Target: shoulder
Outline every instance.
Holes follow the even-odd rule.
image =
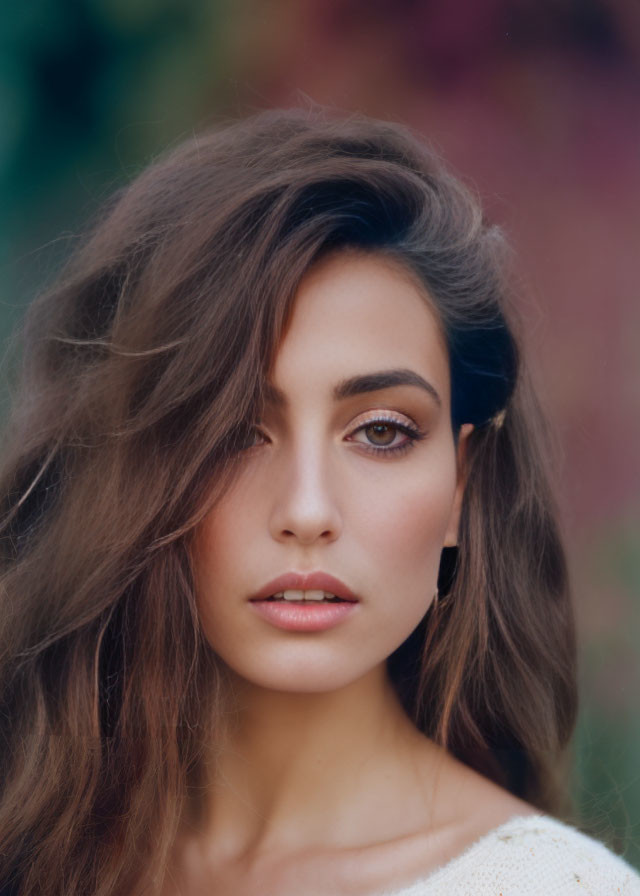
[[[530,815],[512,819],[482,837],[462,854],[427,877],[402,890],[388,891],[379,896],[441,896],[454,892],[461,896],[565,896],[593,893],[602,896],[640,896],[640,876],[628,863],[599,842],[568,825],[544,815]]]

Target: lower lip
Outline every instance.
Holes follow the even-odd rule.
[[[249,602],[255,611],[270,623],[279,628],[291,631],[306,631],[311,632],[324,630],[335,626],[353,612],[357,606],[357,602],[329,603],[296,602],[259,600]]]

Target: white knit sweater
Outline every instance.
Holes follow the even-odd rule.
[[[485,835],[460,855],[431,874],[402,889],[381,891],[377,896],[640,896],[640,876],[628,863],[597,841],[549,816],[537,815],[514,818]]]

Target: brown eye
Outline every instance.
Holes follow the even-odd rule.
[[[256,425],[246,425],[239,430],[235,438],[235,448],[239,451],[244,451],[256,447],[265,442],[265,436]]]
[[[378,422],[367,426],[364,430],[367,437],[373,444],[381,446],[386,446],[392,443],[397,433],[397,427],[391,425],[386,423]]]
[[[425,433],[421,432],[417,427],[391,419],[377,418],[364,423],[351,433],[349,441],[357,442],[369,453],[387,457],[398,456],[408,450],[416,442],[425,437]]]

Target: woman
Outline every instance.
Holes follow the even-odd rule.
[[[625,862],[567,824],[566,752],[576,713],[574,630],[563,554],[544,462],[546,439],[508,317],[501,234],[484,223],[475,202],[424,147],[401,127],[361,118],[333,122],[316,113],[268,112],[190,141],[146,171],[116,199],[52,292],[33,303],[25,325],[23,374],[3,466],[2,713],[1,879],[18,894],[308,894],[573,892],[578,881],[597,893],[640,892],[638,878]]]

